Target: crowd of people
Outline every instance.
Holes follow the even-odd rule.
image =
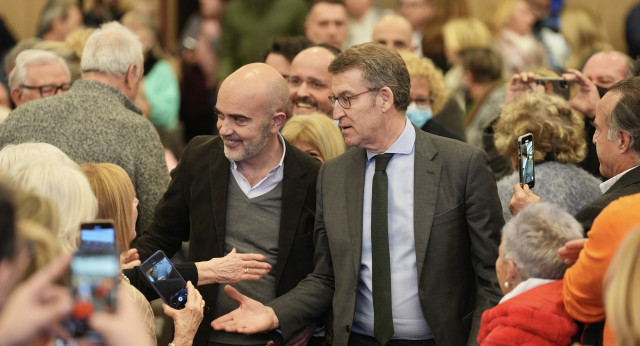
[[[613,49],[598,14],[584,7],[565,6],[561,0],[500,0],[487,21],[471,16],[465,0],[399,0],[397,8],[381,8],[371,0],[202,0],[183,28],[178,47],[162,47],[158,4],[151,0],[132,2],[126,10],[114,0],[81,8],[74,1],[48,0],[41,13],[37,37],[16,41],[4,29],[0,103],[0,345],[71,345],[96,341],[69,328],[70,317],[80,314],[73,262],[82,255],[81,223],[108,219],[114,228],[113,255],[120,260],[116,282],[103,281],[105,301],[112,298],[115,307],[87,313],[85,323],[108,345],[473,345],[632,345],[640,343],[640,256],[640,63],[633,19],[626,22],[630,55]],[[187,301],[183,310],[153,303],[160,296],[139,267],[160,249],[171,259],[186,283]],[[522,183],[519,137],[531,135],[534,184]],[[94,276],[104,275],[106,268],[95,268]]]

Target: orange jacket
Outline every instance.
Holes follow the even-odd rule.
[[[583,323],[593,323],[605,320],[604,300],[603,296],[604,280],[609,264],[623,239],[628,232],[640,223],[640,193],[621,198],[609,204],[596,218],[591,229],[588,233],[588,238],[582,250],[576,263],[567,270],[564,277],[563,296],[565,308],[571,317]],[[615,341],[614,335],[605,323],[605,330],[603,340],[604,345],[613,345]]]

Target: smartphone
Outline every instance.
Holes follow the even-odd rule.
[[[180,310],[184,308],[187,301],[187,290],[186,283],[173,264],[161,250],[158,250],[145,261],[141,264],[140,269],[147,279],[164,302],[172,308]]]
[[[528,185],[530,189],[534,188],[535,184],[534,157],[534,141],[532,133],[527,133],[527,134],[520,136],[517,141],[518,155],[518,162],[520,181],[521,186]]]
[[[559,77],[539,77],[535,79],[535,90],[543,92],[550,94],[556,94],[564,98],[565,100],[569,100],[570,96],[570,86],[571,82]]]
[[[115,230],[113,221],[109,220],[96,220],[95,222],[81,223],[81,240],[80,249],[88,251],[110,251],[115,249]]]
[[[120,268],[119,256],[116,251],[88,251],[81,249],[73,256],[70,266],[70,286],[74,300],[71,317],[64,323],[74,338],[82,337],[94,342],[101,342],[102,338],[99,333],[90,329],[88,325],[88,319],[95,311],[114,312],[116,305],[117,287],[119,282]]]

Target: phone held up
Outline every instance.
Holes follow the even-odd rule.
[[[140,269],[147,279],[164,302],[171,308],[180,310],[184,308],[187,301],[187,290],[186,283],[173,264],[161,250],[158,250],[145,261],[141,264]]]
[[[518,167],[521,186],[528,185],[530,189],[534,188],[535,184],[534,157],[534,141],[532,133],[527,133],[527,134],[520,136],[517,141],[518,155]]]
[[[91,330],[88,325],[88,319],[95,311],[114,312],[116,305],[117,287],[119,282],[120,266],[119,256],[115,246],[115,232],[113,224],[110,220],[97,220],[93,222],[81,224],[81,245],[73,257],[70,266],[70,287],[74,298],[74,302],[71,316],[64,324],[74,338],[82,337],[93,342],[102,342],[102,337],[96,332]]]
[[[549,94],[555,94],[560,96],[566,100],[569,100],[570,96],[570,90],[571,82],[568,81],[560,77],[538,77],[534,80],[535,84],[534,87],[536,91],[543,92]]]

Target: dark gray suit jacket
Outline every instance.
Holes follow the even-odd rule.
[[[414,200],[414,226],[420,301],[423,314],[439,345],[459,345],[475,342],[483,311],[494,306],[501,296],[495,271],[501,229],[504,223],[494,177],[487,164],[487,156],[483,151],[461,142],[432,135],[416,129]],[[306,323],[314,308],[322,306],[322,300],[331,296],[334,283],[333,305],[334,331],[333,345],[347,345],[354,314],[362,246],[362,221],[364,178],[366,154],[364,149],[352,148],[344,154],[324,164],[318,176],[315,239],[316,245],[315,270],[290,293],[272,302],[283,331]]]

